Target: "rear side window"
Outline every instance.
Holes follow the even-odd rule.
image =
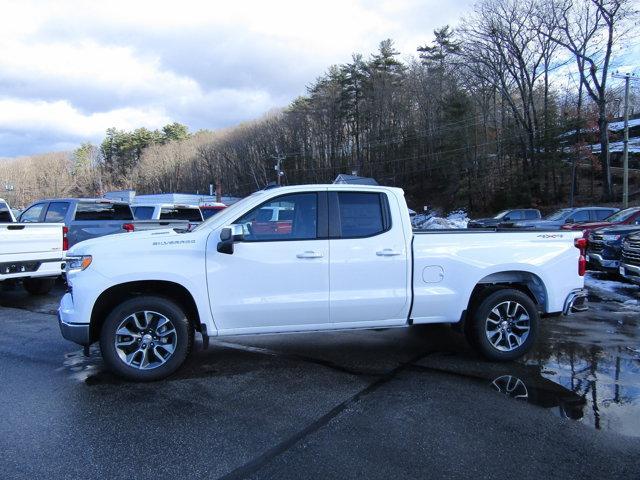
[[[129,205],[123,204],[101,203],[84,203],[78,203],[75,215],[75,220],[84,221],[97,221],[101,220],[105,221],[128,220],[133,220],[133,216]]]
[[[199,208],[169,208],[165,207],[161,209],[160,216],[160,220],[186,220],[196,222],[202,222],[202,216]]]
[[[378,193],[352,192],[338,192],[337,196],[338,200],[338,207],[340,234],[339,238],[360,238],[373,236],[381,233],[390,228],[388,209],[386,202],[386,196]]]
[[[133,210],[135,219],[142,220],[148,220],[152,219],[155,208],[156,207],[133,207]]]
[[[45,203],[43,203],[34,205],[23,212],[20,218],[20,222],[25,223],[32,223],[39,222],[42,213],[46,205]]]
[[[54,223],[59,223],[64,222],[65,217],[69,207],[69,202],[52,202],[49,206],[45,218],[45,222]]]
[[[0,202],[0,223],[11,223],[13,220],[11,214],[11,213],[7,204],[3,202]]]

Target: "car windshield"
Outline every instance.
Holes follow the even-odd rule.
[[[505,210],[500,212],[493,217],[493,219],[500,219],[504,216],[509,212],[509,210]]]
[[[546,217],[545,220],[560,220],[565,218],[571,214],[572,210],[573,209],[560,209]]]
[[[607,222],[616,223],[623,222],[636,213],[640,210],[639,208],[629,208],[617,212],[603,220]]]
[[[235,212],[242,209],[247,202],[257,196],[264,194],[264,190],[261,190],[256,192],[251,195],[240,200],[232,205],[227,207],[223,211],[225,215],[231,212]],[[213,221],[220,217],[218,215],[214,215],[206,220],[202,223],[192,230],[193,231],[199,230],[207,227]]]

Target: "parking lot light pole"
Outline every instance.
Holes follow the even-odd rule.
[[[623,74],[617,74],[617,73],[612,76],[625,80],[624,114],[624,126],[623,149],[623,208],[628,208],[629,186],[628,146],[629,136],[628,134],[629,98],[630,80],[638,80],[637,78],[633,78],[629,73]]]

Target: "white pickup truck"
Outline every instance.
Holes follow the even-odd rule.
[[[70,291],[60,300],[59,322],[63,337],[85,346],[99,340],[105,364],[117,374],[133,380],[155,380],[171,374],[183,363],[193,345],[194,333],[201,333],[205,349],[211,336],[395,327],[429,323],[460,324],[473,346],[489,360],[510,360],[521,356],[535,344],[540,314],[566,313],[586,308],[584,247],[580,232],[536,231],[499,232],[478,230],[414,232],[401,188],[343,185],[305,185],[259,191],[224,210],[188,233],[160,230],[88,240],[75,245],[68,253],[67,276]],[[264,215],[265,210],[287,210],[282,219]]]
[[[31,294],[37,295],[49,292],[53,286],[56,278],[62,275],[64,246],[63,229],[63,224],[43,223],[22,224],[18,223],[0,223],[0,282],[14,280],[21,280],[25,289]]]

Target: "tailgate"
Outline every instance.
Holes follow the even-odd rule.
[[[0,261],[6,260],[17,255],[32,254],[49,254],[54,253],[55,258],[62,250],[62,240],[63,236],[62,231],[63,224],[45,223],[30,223],[26,224],[14,223],[9,224],[0,224]]]

